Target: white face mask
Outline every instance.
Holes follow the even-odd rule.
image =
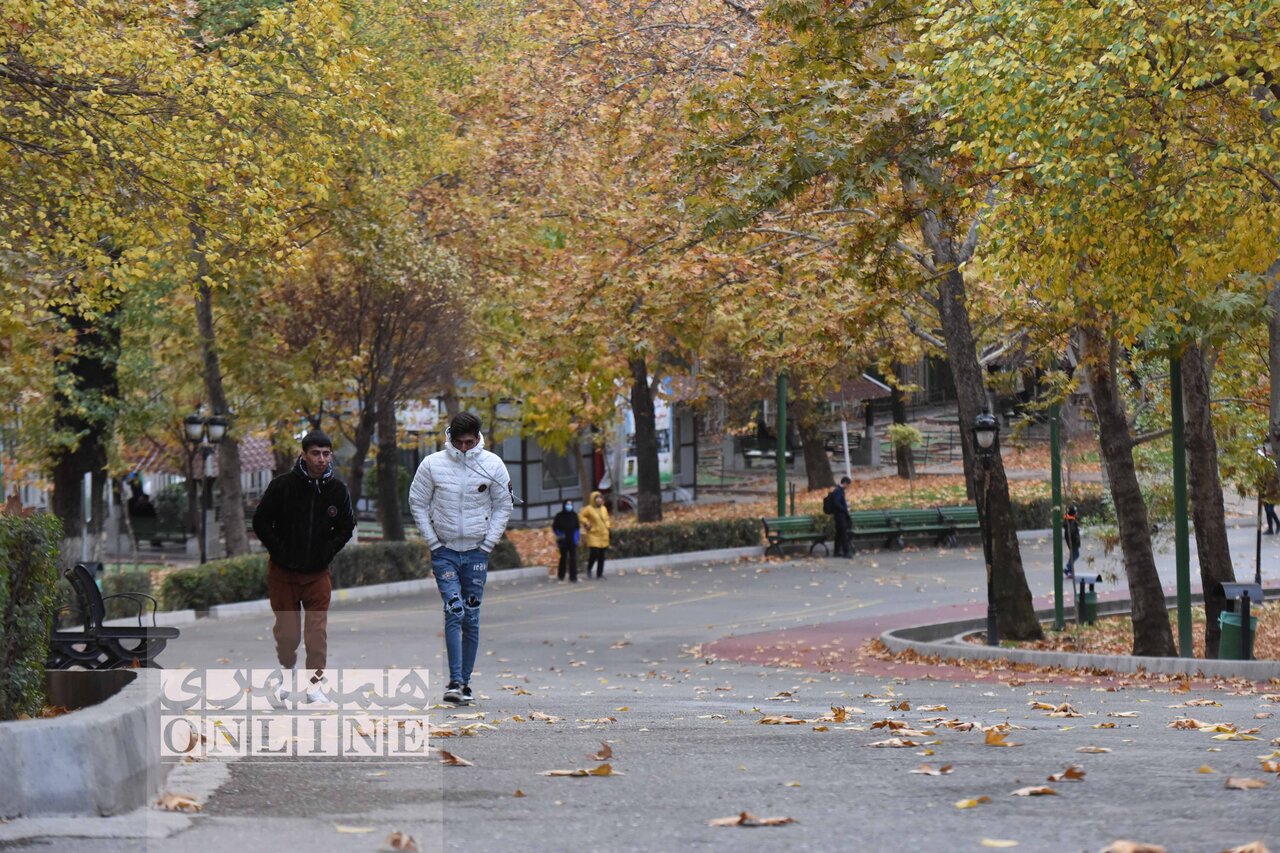
[[[571,503],[566,503],[564,506],[565,511],[573,511],[573,504]]]

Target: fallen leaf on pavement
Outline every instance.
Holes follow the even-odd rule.
[[[748,827],[756,827],[779,826],[795,823],[795,819],[790,817],[769,817],[759,818],[748,812],[744,811],[736,816],[713,819],[708,822],[710,826],[719,827],[737,826]]]
[[[1256,741],[1260,739],[1252,735],[1239,732],[1230,732],[1229,733],[1219,734],[1213,737],[1214,740],[1230,741]]]
[[[1261,840],[1259,840],[1225,850],[1224,853],[1270,853],[1269,850]]]
[[[1118,840],[1113,842],[1100,853],[1167,853],[1167,849],[1163,846],[1123,840]]]
[[[944,765],[939,768],[934,768],[930,765],[926,763],[922,763],[919,767],[908,772],[913,774],[917,774],[933,776],[939,776],[951,773],[954,766],[950,764]]]
[[[447,766],[474,766],[474,763],[445,750],[438,750],[441,756],[441,763]]]
[[[1246,790],[1263,788],[1267,786],[1267,781],[1245,777],[1228,777],[1225,783],[1225,788],[1237,790]]]
[[[960,809],[967,809],[976,807],[980,804],[987,803],[991,801],[989,796],[984,795],[976,798],[965,799],[958,801],[954,804],[955,808]]]
[[[390,834],[384,843],[387,848],[394,851],[406,851],[406,853],[421,853],[421,849],[417,841],[411,836],[403,832],[395,831]]]
[[[1085,777],[1085,772],[1082,768],[1073,765],[1060,773],[1050,775],[1046,780],[1051,782],[1074,781],[1083,781]]]
[[[343,825],[335,825],[335,830],[341,834],[365,834],[372,833],[375,829],[372,827],[362,827]]]
[[[1113,752],[1110,748],[1091,746],[1085,746],[1083,747],[1079,747],[1076,751],[1080,753],[1095,754],[1103,754]]]
[[[550,723],[559,722],[562,718],[550,715],[542,712],[535,711],[530,713],[529,719],[537,721],[541,721]]]
[[[166,810],[191,813],[202,811],[202,805],[195,801],[190,795],[167,793],[158,798],[157,805]]]
[[[1208,723],[1191,718],[1181,718],[1171,721],[1168,725],[1169,728],[1183,730],[1200,730],[1213,724]]]
[[[916,747],[922,744],[908,739],[895,737],[889,739],[868,744],[869,747],[878,748],[897,748]]]
[[[1215,773],[1216,771],[1207,764],[1202,764],[1197,770],[1198,773],[1205,774]]]
[[[1139,712],[1133,711],[1127,711],[1123,712],[1108,712],[1107,717],[1124,718],[1135,718],[1140,716]]]
[[[612,749],[610,745],[604,742],[601,742],[601,749],[596,753],[589,756],[592,760],[601,761],[605,761],[612,757]]]
[[[990,839],[984,838],[980,840],[981,846],[989,848],[1010,848],[1018,846],[1018,842],[1014,840]]]
[[[547,776],[570,777],[603,776],[622,775],[622,773],[613,771],[611,764],[607,763],[603,763],[594,768],[590,769],[558,770],[544,771],[541,775]]]
[[[1008,732],[1003,732],[992,730],[986,732],[985,740],[985,744],[989,746],[1004,747],[1014,747],[1021,746],[1021,743],[1005,742],[1008,736]]]
[[[945,705],[925,705],[923,706],[918,706],[917,710],[927,712],[946,712],[950,709]]]
[[[1020,796],[1025,797],[1038,796],[1057,795],[1057,791],[1047,786],[1028,786],[1012,792],[1012,796]]]
[[[890,705],[890,710],[899,711],[908,711],[912,709],[908,700],[904,700],[896,705]]]
[[[520,798],[527,796],[522,789],[517,789],[512,796]]]
[[[453,714],[449,715],[451,719],[468,720],[482,720],[487,716],[486,712],[475,712],[473,713],[467,713]]]
[[[769,725],[787,725],[806,724],[808,720],[796,718],[785,715],[766,715],[759,720],[759,723]]]

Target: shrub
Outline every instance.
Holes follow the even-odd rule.
[[[1048,496],[1015,498],[1011,503],[1015,529],[1022,530],[1048,529],[1052,527],[1052,498]],[[1083,492],[1073,495],[1066,495],[1063,499],[1063,509],[1073,504],[1077,506],[1081,522],[1083,526],[1104,524],[1114,520],[1114,515],[1106,497],[1101,492]]]
[[[44,703],[44,670],[55,607],[54,589],[58,576],[58,544],[62,536],[61,525],[56,517],[44,513],[26,517],[11,515],[0,516],[0,639],[0,720],[14,719],[22,715],[36,716]]]
[[[255,554],[210,562],[203,566],[171,572],[164,580],[162,599],[167,610],[187,609],[206,610],[215,605],[266,598],[267,555]],[[331,568],[334,589],[394,582],[432,576],[424,543],[418,541],[380,542],[352,545],[345,548],[334,558]],[[520,559],[514,545],[504,536],[490,558],[490,568],[497,569],[519,567]]]
[[[615,529],[611,531],[609,557],[615,559],[716,549],[758,546],[762,540],[762,529],[758,518],[735,518],[715,520],[664,522]]]

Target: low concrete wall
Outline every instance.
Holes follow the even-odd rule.
[[[935,656],[943,660],[1002,660],[1039,666],[1132,673],[1138,672],[1213,677],[1234,677],[1262,680],[1280,677],[1280,661],[1269,660],[1257,661],[1213,660],[1173,657],[1146,657],[1013,649],[973,644],[962,639],[968,634],[987,629],[985,617],[901,628],[884,632],[880,638],[891,651],[900,652],[910,649],[922,655]],[[1129,600],[1099,602],[1099,616],[1127,614],[1131,609]],[[1037,610],[1037,617],[1046,622],[1053,620],[1054,610]],[[1264,590],[1268,599],[1274,598],[1280,590]],[[1203,602],[1201,593],[1191,596],[1193,603]],[[1168,597],[1165,603],[1174,609],[1176,598]]]
[[[157,669],[128,670],[135,676],[131,682],[100,703],[55,718],[0,722],[0,818],[46,815],[116,815],[144,806],[159,790],[169,769],[160,761],[160,677]]]

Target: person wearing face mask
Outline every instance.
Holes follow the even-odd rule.
[[[560,512],[553,518],[552,529],[557,541],[559,552],[557,578],[559,582],[564,582],[567,568],[570,582],[578,583],[577,568],[577,547],[580,535],[580,524],[572,501],[565,501]]]
[[[580,515],[581,522],[586,531],[586,541],[588,548],[588,563],[585,576],[590,580],[593,564],[597,567],[596,579],[602,579],[606,553],[610,542],[610,518],[602,494],[597,491],[591,494],[589,505],[583,509]]]
[[[470,682],[478,651],[480,610],[487,574],[489,555],[500,541],[513,508],[512,483],[503,460],[485,449],[480,420],[474,413],[462,412],[453,418],[446,433],[446,448],[426,457],[419,466],[410,488],[409,504],[431,556],[433,574],[444,605],[444,634],[450,679],[444,693],[444,703],[456,705],[474,703]]]
[[[301,439],[302,452],[291,471],[271,480],[254,513],[252,523],[255,533],[268,552],[267,591],[275,618],[273,633],[279,665],[286,670],[295,667],[299,642],[305,637],[306,667],[310,674],[306,697],[307,702],[326,702],[324,672],[327,660],[327,618],[332,588],[330,562],[349,540],[355,528],[355,517],[347,487],[333,473],[331,441],[321,430],[312,430]],[[289,697],[282,685],[275,688],[276,697],[283,701]]]

